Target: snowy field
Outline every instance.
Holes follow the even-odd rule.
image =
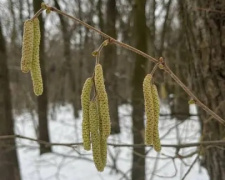
[[[17,139],[18,153],[21,168],[22,180],[102,180],[129,180],[131,176],[132,148],[128,147],[108,147],[108,157],[107,166],[102,173],[97,172],[93,162],[91,152],[84,151],[82,146],[78,146],[73,149],[68,147],[58,146],[54,146],[53,149],[54,153],[39,156],[39,147],[37,143],[27,140]],[[161,180],[165,179],[180,180],[185,174],[194,160],[196,159],[196,155],[181,160],[177,158],[172,159],[175,155],[176,148],[171,148],[163,147],[161,153],[157,154],[152,148],[146,148],[148,152],[146,160],[146,170],[147,180]],[[49,112],[49,122],[51,142],[64,143],[82,142],[81,135],[81,119],[74,119],[71,105],[69,105],[58,107],[58,108]],[[163,117],[160,121],[159,127],[161,140],[161,144],[181,144],[193,142],[198,142],[200,135],[200,128],[197,119],[195,118],[181,122]],[[132,123],[130,115],[131,113],[131,106],[124,105],[119,108],[120,114],[120,118],[121,134],[110,136],[108,142],[113,143],[121,143],[132,144],[132,131],[131,129]],[[36,138],[37,120],[35,114],[32,116],[26,112],[21,115],[15,117],[16,121],[16,133],[25,136]],[[200,162],[197,161],[185,180],[209,180],[206,170],[200,166]],[[186,149],[181,149],[179,153],[184,156],[196,151],[196,148],[184,148]],[[166,108],[161,108],[161,113],[168,113]],[[195,107],[191,106],[191,113],[196,113]],[[112,167],[115,164],[118,171],[113,170]],[[114,158],[118,160],[115,163]]]

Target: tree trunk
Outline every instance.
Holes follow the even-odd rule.
[[[97,5],[97,10],[99,21],[99,26],[100,30],[104,32],[104,24],[102,10],[101,12],[102,6],[102,0],[98,0]],[[112,11],[114,11],[113,9]]]
[[[225,118],[225,113],[224,109],[225,105],[225,63],[225,6],[224,0],[213,0],[209,1],[205,0],[200,0],[184,1],[180,0],[180,8],[184,26],[186,27],[187,39],[191,47],[190,47],[193,58],[191,65],[192,84],[196,93],[205,104],[217,113],[223,118]],[[208,171],[209,175],[212,180],[225,180],[225,152],[223,148],[213,146],[202,149],[204,161],[204,165]],[[222,140],[225,136],[225,127],[219,123],[214,119],[210,118],[210,116],[202,111],[200,111],[200,115],[202,122],[203,129],[202,140]],[[201,8],[203,9],[196,9]]]
[[[133,130],[133,143],[135,144],[139,144],[144,143],[143,133],[144,131],[144,110],[143,91],[142,86],[145,75],[145,68],[147,64],[147,60],[141,56],[136,54],[135,57],[135,65],[133,74],[132,87],[133,87],[132,92],[132,104],[133,110],[132,114]],[[135,33],[134,31],[135,42],[136,48],[144,52],[148,51],[147,50],[146,33],[146,25],[145,8],[146,0],[135,0],[134,11],[134,27]],[[133,148],[133,158],[132,175],[132,179],[135,180],[144,180],[145,178],[145,158],[142,157],[145,155],[145,149],[146,148],[143,147],[139,148]]]
[[[172,101],[170,103],[171,112],[172,116],[171,117],[181,121],[185,120],[190,117],[189,114],[189,107],[188,100],[190,99],[188,95],[184,92],[182,88],[176,85],[172,88],[174,96],[172,99]],[[185,75],[185,69],[182,68],[182,65],[178,65],[180,64],[176,65],[175,64],[174,71],[179,77],[183,82],[186,82]],[[186,68],[188,66],[187,64]]]
[[[40,26],[41,35],[40,50],[40,63],[42,76],[43,80],[43,84],[44,90],[42,95],[37,97],[38,109],[39,130],[39,139],[47,142],[51,141],[49,140],[48,121],[47,115],[48,113],[48,103],[47,94],[48,94],[47,90],[45,66],[45,52],[44,34],[45,36],[44,29],[44,22],[42,16],[42,15],[39,16]],[[34,12],[37,12],[41,7],[42,0],[34,0],[33,3]],[[48,147],[42,144],[40,144],[40,154],[51,152],[51,147]]]
[[[108,94],[110,110],[111,123],[111,133],[114,134],[120,133],[119,119],[118,114],[118,107],[117,78],[116,74],[117,68],[116,48],[114,45],[110,45],[103,49],[104,54],[103,65],[105,81],[106,86],[106,90]],[[106,21],[104,29],[106,33],[112,37],[116,38],[116,30],[115,26],[116,20],[116,1],[114,0],[108,0],[107,2],[107,6],[105,14],[106,14],[106,18],[105,21]]]
[[[74,69],[72,68],[73,66],[71,62],[71,58],[70,39],[70,33],[68,29],[68,24],[66,20],[65,20],[63,16],[58,14],[60,21],[61,25],[61,29],[63,37],[64,49],[64,53],[65,63],[64,63],[60,73],[62,77],[61,76],[62,80],[68,75],[69,75],[70,83],[72,90],[72,102],[74,110],[74,117],[79,117],[78,109],[79,105],[78,100],[79,102],[79,98],[77,98],[77,93],[78,89],[77,89],[75,84],[76,82],[75,78],[75,74],[73,71]],[[56,8],[60,10],[61,10],[57,0],[54,0]],[[65,96],[65,87],[62,87],[62,91],[61,95]]]
[[[3,36],[1,24],[1,20],[0,22],[0,88],[0,136],[7,135],[13,135],[14,133],[14,124],[12,114],[12,110],[11,99],[9,83],[9,75],[7,67],[7,63],[6,44]],[[17,156],[16,148],[16,144],[14,139],[9,139],[7,140],[1,140],[0,143],[0,176],[2,180],[20,180],[20,173]]]

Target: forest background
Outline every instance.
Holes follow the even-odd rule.
[[[44,94],[36,97],[33,92],[30,76],[22,73],[20,67],[23,26],[24,21],[32,17],[40,9],[42,1],[38,0],[0,0],[0,7],[0,175],[4,180],[36,179],[84,179],[92,177],[99,179],[130,179],[134,180],[155,179],[200,179],[225,180],[225,161],[224,140],[225,134],[224,125],[196,105],[188,105],[190,98],[168,74],[159,69],[155,72],[154,81],[158,88],[161,104],[159,131],[163,150],[158,154],[150,147],[145,147],[143,136],[145,119],[142,86],[145,75],[150,72],[154,65],[151,61],[135,53],[114,44],[110,44],[102,50],[100,62],[103,66],[106,88],[108,94],[112,127],[112,133],[108,142],[108,160],[106,172],[99,174],[94,168],[91,154],[83,150],[81,144],[81,110],[80,97],[83,84],[86,78],[92,75],[95,62],[92,52],[105,40],[101,35],[67,18],[53,12],[49,14],[44,13],[39,16],[42,35],[40,53],[40,59],[44,84]],[[77,0],[73,1],[65,0],[50,0],[44,2],[72,15],[118,40],[128,44],[158,59],[162,56],[170,68],[180,79],[200,100],[221,117],[225,118],[224,104],[225,92],[225,2],[221,0],[125,0],[121,1],[111,0]],[[76,143],[70,145],[62,143]]]

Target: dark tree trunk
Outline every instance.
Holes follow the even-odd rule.
[[[77,96],[78,93],[77,92],[78,90],[75,84],[76,83],[74,69],[72,68],[73,66],[71,61],[71,57],[70,40],[70,36],[71,36],[68,28],[68,24],[67,22],[62,15],[59,15],[59,17],[61,25],[61,29],[63,37],[64,49],[64,53],[65,63],[64,63],[60,73],[62,77],[63,82],[68,74],[69,75],[70,83],[72,90],[72,102],[74,110],[74,115],[75,117],[79,117],[79,112],[78,114],[79,107],[79,103],[77,102],[80,102],[78,97]],[[54,0],[56,8],[60,10],[62,10],[61,9],[57,0]],[[63,86],[61,90],[62,90],[62,92],[61,94],[63,98],[65,94],[65,87]],[[79,5],[80,7],[80,4]]]
[[[183,89],[176,85],[172,90],[174,91],[170,93],[172,93],[175,95],[170,103],[171,112],[172,116],[170,117],[175,118],[178,120],[185,120],[190,117],[189,114],[189,107],[188,100],[190,99],[187,94],[183,91]],[[185,69],[181,68],[183,67],[178,65],[180,64],[176,65],[175,64],[174,72],[176,72],[176,73],[183,82],[185,82],[187,81],[184,75],[185,73],[184,74]]]
[[[225,118],[225,113],[224,109],[225,105],[225,46],[225,4],[224,0],[198,0],[184,1],[180,0],[180,8],[183,21],[186,30],[187,38],[193,58],[191,65],[192,84],[196,93],[205,104],[217,113],[223,118]],[[203,164],[208,171],[211,180],[225,180],[225,153],[224,148],[212,146],[202,149],[204,161]],[[202,111],[200,112],[203,128],[202,140],[222,140],[225,136],[225,127],[219,123],[214,119],[210,118],[210,116]],[[204,8],[202,9],[196,9],[197,8]],[[208,9],[207,11],[203,9]]]
[[[11,99],[9,83],[9,75],[7,67],[7,59],[6,44],[3,36],[1,24],[1,20],[0,23],[0,136],[7,135],[13,135],[14,133],[14,124],[12,114],[12,110]],[[20,173],[17,156],[16,148],[16,144],[14,139],[9,139],[7,140],[1,140],[0,143],[0,179],[5,180],[20,180]]]
[[[136,54],[135,57],[135,65],[133,75],[132,88],[133,86],[132,93],[132,104],[133,110],[132,114],[133,130],[133,143],[135,144],[139,144],[144,143],[143,133],[144,131],[144,107],[143,94],[142,83],[143,85],[143,80],[146,74],[145,72],[145,68],[147,64],[147,60],[141,56],[140,56]],[[144,0],[135,0],[134,11],[134,29],[135,44],[136,48],[145,52],[147,51],[146,32],[146,26],[145,7],[146,1]],[[143,147],[141,148],[133,148],[133,158],[132,175],[132,179],[135,180],[144,180],[145,178],[145,158],[143,157],[145,154],[145,148]]]
[[[48,111],[48,103],[47,94],[48,94],[47,90],[45,64],[45,51],[44,34],[45,36],[44,29],[44,21],[42,17],[42,15],[39,16],[41,34],[40,53],[40,63],[42,76],[43,80],[44,90],[42,95],[37,97],[38,109],[39,130],[39,139],[47,142],[51,141],[49,139],[48,119],[47,117]],[[41,7],[42,0],[34,0],[33,3],[34,12],[37,12]],[[40,154],[51,152],[51,147],[48,147],[42,144],[40,144]]]
[[[117,68],[116,47],[117,46],[111,45],[110,45],[105,48],[104,49],[104,54],[103,65],[104,73],[106,88],[108,94],[110,110],[111,124],[111,133],[114,134],[120,133],[119,119],[118,114],[118,103],[117,82],[117,78],[116,74]],[[112,37],[116,38],[116,30],[115,26],[116,20],[116,1],[114,0],[108,0],[107,2],[107,6],[105,14],[106,14],[105,24],[104,29],[106,33]]]
[[[97,10],[99,21],[99,27],[101,31],[104,31],[104,24],[102,10],[101,11],[102,7],[102,0],[98,0],[97,5]],[[113,9],[112,11],[114,11]]]

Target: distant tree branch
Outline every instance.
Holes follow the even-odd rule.
[[[183,177],[182,180],[186,180],[185,179],[190,172],[194,165],[197,161],[199,158],[199,156],[197,156],[187,171]]]
[[[25,136],[19,135],[6,135],[4,136],[0,136],[0,142],[1,140],[12,139],[17,139],[15,138],[21,139],[33,141],[47,146],[62,146],[74,148],[76,146],[80,146],[84,144],[82,142],[68,143],[51,143],[41,140]],[[160,146],[167,148],[185,148],[203,146],[225,146],[225,140],[216,140],[214,141],[205,141],[193,143],[177,144],[163,144]],[[143,144],[129,144],[123,143],[119,144],[113,143],[106,143],[110,146],[117,147],[136,147],[134,148],[143,147],[151,147],[151,146]]]

